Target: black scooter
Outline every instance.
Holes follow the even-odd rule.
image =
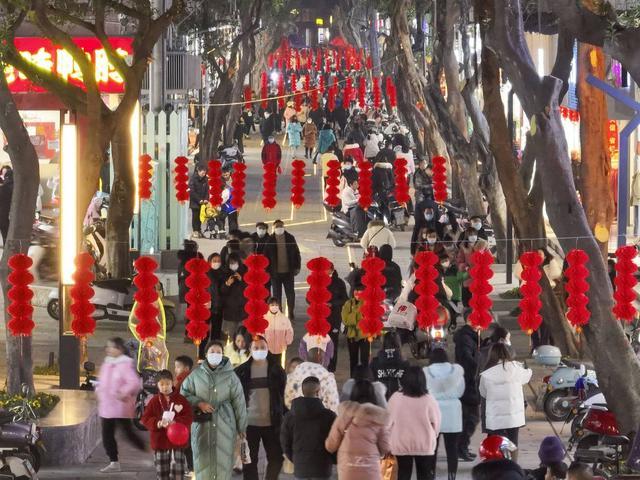
[[[343,247],[350,243],[354,243],[358,242],[362,235],[358,232],[354,232],[351,225],[349,215],[342,212],[340,206],[336,207],[331,207],[325,203],[325,208],[331,213],[332,218],[327,237],[331,239],[336,247]],[[365,229],[369,221],[383,218],[382,212],[377,202],[373,202],[365,214],[358,212],[366,218],[363,226]]]

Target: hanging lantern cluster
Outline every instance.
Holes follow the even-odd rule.
[[[251,86],[247,85],[244,88],[244,96],[245,106],[244,104],[245,109],[250,110],[252,107],[252,93]]]
[[[364,274],[362,278],[362,282],[364,289],[361,294],[362,304],[360,308],[361,318],[358,326],[363,335],[371,342],[375,338],[381,334],[383,328],[383,324],[381,319],[384,312],[383,302],[386,296],[383,287],[386,282],[386,278],[382,273],[386,264],[381,258],[374,256],[369,256],[362,261],[362,267]]]
[[[326,196],[325,201],[329,206],[334,207],[338,206],[340,203],[340,196],[339,198],[340,191],[339,187],[340,183],[340,164],[338,160],[331,160],[327,163],[326,184],[326,188],[325,192]]]
[[[589,275],[588,270],[585,265],[588,261],[588,255],[582,249],[574,249],[569,252],[566,257],[568,267],[565,271],[565,275],[567,279],[565,286],[567,293],[566,303],[568,308],[567,315],[567,319],[571,325],[575,328],[577,333],[581,333],[584,325],[588,324],[590,317],[590,313],[587,307],[589,301],[586,294],[589,289],[589,285],[586,279]]]
[[[345,108],[348,108],[350,104],[353,97],[353,88],[352,79],[348,76],[345,81],[345,86],[343,90],[343,104]]]
[[[93,257],[87,252],[83,252],[76,255],[75,262],[76,269],[73,275],[74,285],[70,290],[71,304],[70,309],[73,319],[71,323],[71,327],[72,331],[76,337],[83,339],[95,332],[96,322],[92,315],[96,307],[90,302],[94,295],[94,291],[91,285],[94,279],[94,275],[93,271],[94,261]]]
[[[174,181],[176,193],[176,199],[181,203],[189,201],[189,188],[188,183],[189,179],[188,174],[188,168],[187,166],[188,160],[185,156],[180,156],[175,159],[175,165],[174,172],[175,174]]]
[[[327,102],[327,108],[329,112],[333,112],[334,108],[335,110],[336,103],[337,87],[333,84],[329,87],[328,91]]]
[[[212,206],[219,207],[222,203],[222,194],[223,186],[221,161],[214,159],[208,162],[208,174],[209,196],[209,202]]]
[[[439,262],[439,258],[433,251],[421,251],[416,254],[415,259],[417,266],[415,273],[416,284],[415,289],[418,297],[415,303],[418,313],[416,319],[419,328],[426,330],[436,325],[438,318],[438,313],[437,309],[440,304],[436,298],[439,289],[436,280],[439,276],[435,265]]]
[[[560,113],[562,117],[563,118],[568,120],[574,123],[576,123],[580,121],[580,115],[578,111],[576,110],[571,109],[567,107],[560,106]]]
[[[332,267],[331,261],[324,257],[318,257],[311,260],[307,263],[307,267],[311,273],[307,278],[309,289],[306,295],[306,299],[308,303],[307,313],[310,319],[304,324],[309,335],[326,336],[329,332],[331,327],[327,319],[331,311],[328,303],[331,299],[331,294],[327,287],[331,284],[331,279],[328,272]]]
[[[134,314],[138,321],[136,327],[136,331],[141,341],[146,342],[155,338],[160,332],[161,326],[158,320],[159,309],[156,305],[158,298],[157,286],[158,282],[158,278],[154,273],[158,266],[156,261],[150,257],[144,256],[138,258],[134,263],[137,274],[134,278],[133,282],[137,288],[134,298],[136,305],[134,310]]]
[[[542,322],[540,311],[542,304],[540,300],[541,287],[539,283],[542,276],[541,266],[543,259],[542,255],[537,251],[530,251],[522,254],[519,260],[522,267],[521,279],[523,283],[520,287],[521,298],[519,305],[521,312],[518,318],[519,325],[523,331],[530,335],[539,328]]]
[[[358,92],[358,103],[360,108],[362,109],[365,107],[366,103],[366,80],[364,76],[359,77]]]
[[[635,275],[638,269],[634,261],[637,252],[635,246],[629,245],[618,248],[616,252],[617,261],[615,266],[616,276],[614,281],[615,285],[615,290],[614,295],[615,305],[613,308],[613,312],[616,318],[629,322],[633,321],[637,313],[634,303],[636,296],[634,288],[637,283]]]
[[[411,198],[409,192],[407,161],[405,158],[401,157],[395,160],[394,164],[395,176],[394,174],[395,186],[395,200],[401,204],[405,204],[409,202]]]
[[[142,154],[139,159],[138,170],[138,186],[139,198],[142,200],[147,200],[151,198],[152,192],[152,175],[153,169],[151,156],[147,154]]]
[[[310,93],[311,105],[311,110],[317,110],[319,107],[319,97],[318,99],[319,94],[318,89],[312,89]]]
[[[444,203],[447,199],[447,190],[446,161],[445,157],[437,156],[432,159],[433,176],[432,181],[434,200],[439,203]]]
[[[245,200],[246,172],[246,164],[239,162],[235,162],[233,165],[233,172],[231,176],[231,185],[232,189],[231,206],[236,209],[240,209],[244,206]]]
[[[278,107],[280,110],[284,109],[285,105],[285,84],[284,77],[283,75],[279,75],[278,80]]]
[[[305,199],[304,195],[305,191],[304,187],[305,183],[304,177],[305,173],[305,161],[297,159],[292,162],[291,181],[291,201],[295,208],[300,208],[303,204]]]
[[[187,261],[185,268],[189,274],[185,282],[188,289],[185,299],[188,304],[185,314],[187,320],[186,329],[188,337],[197,345],[207,338],[209,327],[208,322],[210,315],[210,308],[211,296],[209,291],[210,281],[209,277],[207,273],[210,267],[207,261],[201,258],[196,257]]]
[[[268,162],[263,165],[263,187],[262,204],[265,209],[270,210],[276,206],[277,170],[277,165],[273,162]]]
[[[266,72],[262,72],[261,75],[260,87],[261,91],[261,106],[265,111],[268,107],[268,77]]]
[[[243,293],[246,300],[244,309],[247,314],[247,316],[243,323],[249,333],[254,337],[259,335],[263,335],[269,323],[264,317],[268,310],[267,299],[269,292],[265,285],[269,280],[269,276],[266,270],[269,264],[268,260],[264,255],[258,254],[251,254],[245,261],[247,271],[243,277],[246,287]]]
[[[33,306],[30,304],[34,294],[30,286],[34,279],[33,275],[29,271],[33,263],[30,257],[24,254],[13,254],[8,261],[8,265],[11,270],[7,280],[11,286],[7,294],[9,301],[7,311],[10,317],[7,326],[13,336],[31,336],[32,332],[35,327],[32,317],[33,313]]]
[[[386,77],[386,81],[385,86],[386,94],[389,101],[389,105],[393,108],[397,107],[397,94],[396,87],[391,77]]]
[[[372,89],[373,99],[373,105],[375,109],[380,109],[381,105],[381,98],[382,98],[380,82],[380,76],[374,76],[372,80],[373,85]]]
[[[493,256],[489,250],[479,250],[474,252],[471,257],[472,268],[470,270],[471,283],[470,288],[472,295],[470,301],[470,305],[472,309],[469,319],[472,325],[484,330],[490,325],[493,319],[491,314],[492,302],[489,296],[493,289],[490,283],[493,273],[491,266],[494,260]]]
[[[358,162],[359,174],[358,180],[360,196],[358,200],[358,203],[361,208],[366,211],[370,206],[372,202],[373,191],[372,186],[372,166],[370,162],[366,160],[362,160]]]

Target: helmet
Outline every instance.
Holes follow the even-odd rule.
[[[481,443],[479,450],[479,455],[482,461],[504,459],[510,459],[513,452],[517,450],[517,447],[508,438],[497,435],[488,435]]]

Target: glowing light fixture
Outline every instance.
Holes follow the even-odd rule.
[[[315,20],[315,24],[319,26],[323,26],[324,24],[324,19],[322,18],[316,18]]]
[[[78,235],[77,231],[78,223],[77,192],[77,130],[74,124],[63,124],[61,136],[60,175],[61,181],[60,216],[60,276],[62,285],[73,285],[74,281],[72,277],[75,270],[74,260],[78,250],[77,245]]]
[[[135,194],[133,212],[134,214],[138,214],[140,210],[139,187],[139,169],[140,147],[140,107],[139,102],[136,102],[130,121],[131,147],[131,160],[133,171]]]

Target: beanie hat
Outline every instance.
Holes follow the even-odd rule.
[[[562,462],[566,454],[565,447],[559,438],[555,436],[547,436],[541,442],[538,453],[539,458],[542,464],[547,465]]]

